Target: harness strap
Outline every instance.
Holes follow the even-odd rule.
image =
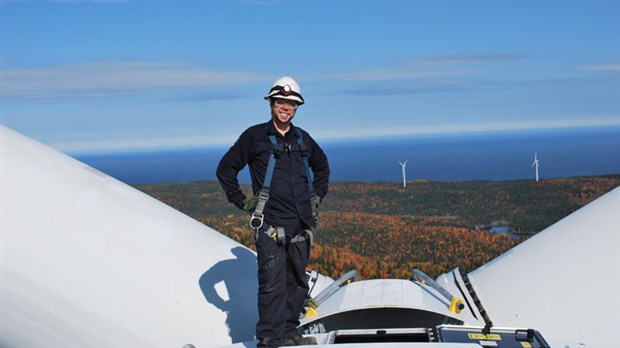
[[[295,243],[300,242],[309,241],[311,247],[313,243],[313,235],[312,231],[308,229],[309,230],[304,230],[304,232],[290,239],[290,243]]]
[[[286,244],[286,237],[285,232],[283,227],[277,227],[266,225],[264,225],[262,230],[268,237],[274,239],[277,243],[281,243]],[[259,228],[258,230],[257,228],[255,238],[258,239]]]
[[[265,208],[266,204],[269,199],[269,190],[271,183],[276,162],[276,154],[279,155],[285,151],[290,152],[300,150],[306,171],[313,221],[318,222],[318,215],[317,208],[320,200],[313,187],[313,179],[309,164],[308,154],[308,150],[303,141],[302,133],[299,128],[295,128],[298,138],[298,148],[287,144],[279,144],[276,139],[275,135],[268,135],[272,144],[264,181],[263,186],[259,192],[256,207],[252,213],[249,224],[251,228],[258,230],[263,226],[264,220],[263,212]]]
[[[279,144],[278,144],[274,135],[269,135],[272,145],[269,158],[262,189],[259,191],[258,196],[256,207],[252,213],[250,220],[250,227],[257,230],[263,226],[264,218],[263,212],[265,208],[266,204],[269,199],[269,190],[271,183],[276,162],[275,155],[280,149],[277,148]]]
[[[280,227],[276,227],[265,225],[263,227],[263,231],[268,237],[273,239],[278,243],[286,244],[287,242],[285,233],[284,228]],[[304,232],[299,234],[292,238],[288,240],[288,243],[297,243],[302,242],[309,241],[311,247],[313,243],[313,234],[311,230],[304,230]],[[255,237],[258,238],[258,235]]]
[[[276,162],[275,155],[277,150],[278,144],[276,139],[274,135],[269,135],[272,144],[272,148],[270,153],[270,157],[269,159],[262,190],[269,189],[272,179],[275,166],[275,160]]]

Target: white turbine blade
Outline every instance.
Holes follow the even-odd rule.
[[[0,227],[1,234],[0,291],[2,295],[0,347],[17,347],[180,347],[185,343],[191,343],[197,347],[213,347],[252,339],[258,313],[256,307],[256,257],[252,251],[212,229],[141,192],[50,148],[0,125],[2,196]],[[243,313],[234,323],[236,332],[230,332],[225,311]],[[233,301],[226,302],[220,298],[219,289],[224,289]]]
[[[613,327],[620,328],[620,316],[617,310],[620,306],[620,299],[617,295],[620,291],[620,254],[617,247],[620,243],[620,220],[617,213],[620,209],[620,188],[617,188],[587,205],[469,274],[469,279],[476,289],[480,300],[495,325],[527,326],[539,330],[552,346],[569,346],[564,344],[553,344],[557,342],[583,342],[586,347],[620,347],[620,337]],[[557,303],[568,304],[570,311],[553,310]],[[585,275],[592,281],[575,281],[575,275]],[[525,280],[531,284],[539,284],[539,286],[523,286]],[[582,233],[585,231],[595,231],[595,233]]]

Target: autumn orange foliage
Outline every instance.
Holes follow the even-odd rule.
[[[422,270],[433,278],[456,267],[472,270],[484,264],[532,235],[612,189],[620,185],[620,175],[560,179],[550,179],[539,182],[528,180],[501,182],[480,181],[457,183],[415,181],[405,189],[392,183],[336,183],[331,185],[329,194],[320,208],[320,222],[311,254],[309,267],[335,279],[354,268],[362,278],[394,278],[409,279],[413,268]],[[248,226],[248,215],[228,204],[217,182],[202,181],[188,184],[158,184],[137,186],[143,191],[204,223],[242,244],[254,249],[254,233]],[[520,239],[488,232],[489,227],[498,224],[507,226],[523,235]]]

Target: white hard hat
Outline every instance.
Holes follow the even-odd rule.
[[[288,76],[283,76],[275,81],[267,96],[263,97],[267,100],[275,98],[292,100],[296,102],[300,105],[304,104],[304,100],[302,96],[299,84],[292,78]]]

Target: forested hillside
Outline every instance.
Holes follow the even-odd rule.
[[[432,182],[422,181],[408,182],[406,189],[395,183],[334,183],[330,185],[330,191],[320,208],[321,220],[311,258],[311,267],[331,277],[337,277],[354,268],[366,279],[383,277],[410,278],[412,268],[419,268],[433,277],[457,267],[473,270],[598,197],[620,185],[620,175],[543,180],[538,182],[521,180],[517,181]],[[243,244],[253,248],[252,232],[248,226],[248,215],[228,203],[218,183],[205,181],[181,184],[166,183],[136,186],[140,190],[185,213]],[[490,226],[504,226],[523,235],[518,238],[488,232]],[[249,193],[249,187],[244,187],[244,191]]]

